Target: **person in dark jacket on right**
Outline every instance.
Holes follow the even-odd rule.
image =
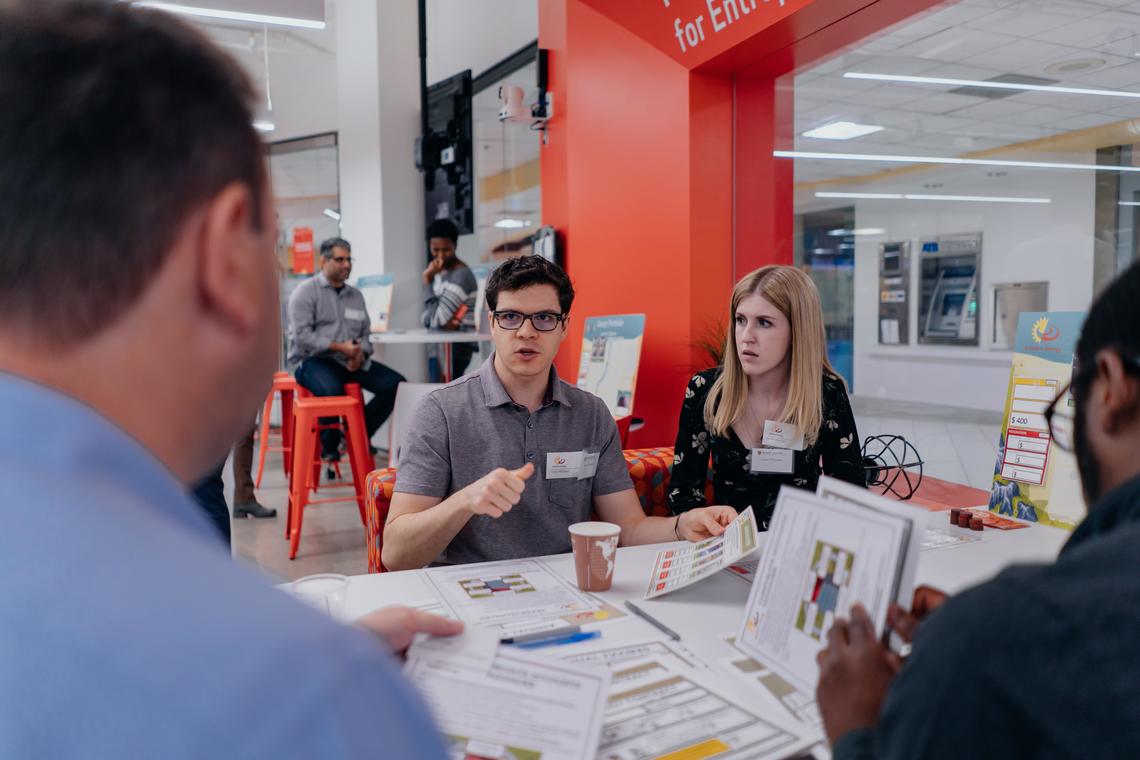
[[[1047,413],[1055,444],[1074,449],[1089,511],[1052,564],[1012,567],[991,581],[949,599],[927,587],[919,588],[911,612],[893,609],[890,622],[905,639],[913,636],[912,655],[903,663],[877,641],[865,612],[856,606],[849,621],[837,621],[819,658],[821,673],[816,696],[835,760],[945,758],[1140,758],[1140,491],[1140,264],[1135,264],[1107,288],[1091,307],[1076,349],[1076,366],[1071,385],[1076,414],[1055,401]]]

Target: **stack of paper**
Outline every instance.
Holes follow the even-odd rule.
[[[418,640],[409,650],[404,672],[417,686],[438,724],[452,758],[515,758],[521,760],[577,760],[596,756],[611,677],[608,669],[562,662],[499,646],[499,632],[470,625],[461,636]]]

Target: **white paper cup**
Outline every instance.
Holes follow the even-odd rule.
[[[346,576],[338,574],[317,574],[298,579],[291,584],[290,588],[293,594],[305,603],[339,621],[343,617],[348,585],[348,580]]]

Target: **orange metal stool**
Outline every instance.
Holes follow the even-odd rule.
[[[352,500],[357,502],[362,524],[366,524],[365,505],[365,477],[373,465],[369,447],[362,406],[358,398],[347,396],[336,396],[296,398],[294,405],[293,461],[290,487],[287,532],[290,543],[289,559],[295,559],[298,550],[305,505]],[[319,460],[313,465],[317,450],[321,426],[318,421],[321,417],[340,417],[344,419],[347,448],[353,473],[354,496],[313,499],[309,496],[319,477]]]
[[[259,426],[259,460],[255,486],[260,488],[265,464],[266,456],[269,451],[280,451],[283,455],[283,469],[286,476],[290,474],[293,430],[293,398],[299,387],[293,376],[286,372],[275,372],[273,380],[273,384],[265,400]],[[274,399],[279,396],[280,400],[282,422],[279,445],[270,445],[270,421]]]
[[[345,395],[359,400],[362,410],[365,404],[361,387],[358,383],[346,383],[344,387]],[[320,468],[324,463],[319,456],[314,456],[313,467],[313,490],[321,489],[320,478]],[[328,429],[339,429],[344,433],[346,426],[341,418],[335,422],[329,423],[318,423],[317,430],[322,431]],[[314,398],[312,392],[302,386],[297,385],[297,398]],[[339,462],[332,462],[328,465],[335,473],[337,478],[342,477]],[[287,523],[286,530],[286,538],[289,530]],[[350,484],[338,484],[342,486]]]

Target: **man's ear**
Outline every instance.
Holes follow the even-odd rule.
[[[248,185],[236,182],[228,185],[213,197],[203,208],[197,244],[199,282],[198,289],[207,313],[243,333],[255,323],[259,305],[256,298],[257,232],[254,224],[255,202]]]
[[[1140,414],[1140,379],[1128,373],[1119,354],[1115,350],[1106,349],[1099,352],[1096,357],[1097,376],[1102,382],[1101,402],[1104,412],[1105,425],[1108,433],[1118,433],[1134,425]]]

